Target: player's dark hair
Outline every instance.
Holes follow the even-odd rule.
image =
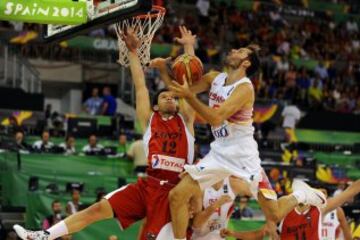
[[[258,45],[254,44],[251,44],[246,47],[247,48],[251,50],[251,52],[248,56],[248,60],[252,63],[251,64],[246,70],[246,73],[247,77],[251,77],[259,70],[260,66],[260,59],[259,54],[260,48]]]
[[[161,88],[163,89],[158,90],[153,97],[152,102],[152,107],[156,106],[157,104],[158,106],[158,99],[161,93],[169,91],[169,89],[165,88]]]

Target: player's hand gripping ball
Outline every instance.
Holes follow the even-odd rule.
[[[173,76],[178,83],[183,84],[183,76],[185,75],[189,85],[191,85],[195,83],[200,80],[203,74],[203,65],[201,61],[198,57],[186,54],[182,54],[176,58],[172,65],[172,70]]]

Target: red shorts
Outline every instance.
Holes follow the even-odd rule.
[[[125,229],[134,223],[142,219],[147,218],[141,234],[141,240],[156,239],[156,237],[164,225],[171,221],[168,197],[169,191],[176,185],[166,184],[160,184],[160,180],[150,177],[146,179],[139,179],[136,183],[127,185],[108,194],[105,197],[109,202],[113,210],[115,219],[117,218],[122,228]]]

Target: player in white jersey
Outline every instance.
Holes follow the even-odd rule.
[[[226,227],[234,207],[233,203],[236,197],[237,193],[233,190],[231,182],[229,176],[222,181],[204,190],[203,197],[203,207],[204,211],[201,212],[195,216],[193,222],[192,226],[193,230],[192,240],[215,240],[222,239],[220,236],[220,230]]]
[[[203,206],[202,207],[203,209],[200,213],[196,214],[192,220],[191,228],[192,228],[191,240],[221,240],[225,238],[222,236],[221,231],[227,227],[229,220],[234,208],[234,201],[237,195],[246,196],[250,196],[251,192],[247,191],[246,185],[247,183],[241,179],[233,177],[228,177],[223,180],[204,190],[202,202]],[[239,238],[244,239],[257,239],[262,238],[263,235],[262,230],[255,230],[257,231],[241,232],[238,233]],[[173,234],[171,224],[167,224],[167,226],[163,228],[158,237],[157,240],[169,240]]]
[[[276,222],[280,221],[281,217],[292,210],[299,202],[322,206],[326,203],[326,199],[320,191],[315,190],[304,184],[291,195],[277,201],[275,192],[264,186],[269,186],[267,178],[261,167],[257,144],[253,137],[254,129],[252,125],[252,114],[255,97],[253,86],[249,78],[258,70],[260,63],[258,53],[260,47],[252,45],[238,49],[233,49],[228,55],[226,61],[229,73],[211,72],[203,76],[202,80],[195,84],[190,89],[185,78],[184,86],[174,82],[169,88],[180,97],[184,97],[197,113],[211,125],[215,140],[211,144],[210,152],[195,166],[184,166],[188,174],[170,193],[170,203],[175,239],[185,239],[188,222],[188,204],[194,199],[200,199],[202,190],[231,175],[247,180],[254,197],[257,198],[268,221],[268,225],[274,238],[276,234]],[[197,99],[196,94],[203,92],[210,90],[209,97],[209,107]]]
[[[323,216],[322,223],[321,236],[321,240],[333,240],[337,239],[346,240],[350,240],[352,239],[351,232],[349,225],[346,219],[345,213],[341,207],[339,207],[329,212],[325,215]],[[328,190],[323,189],[322,190],[326,196],[328,196],[327,191]]]

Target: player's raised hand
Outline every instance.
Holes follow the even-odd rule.
[[[140,44],[140,42],[138,38],[134,29],[129,27],[129,28],[126,29],[126,32],[121,32],[121,38],[125,43],[129,51],[134,52],[136,51]]]
[[[170,90],[175,93],[175,95],[181,98],[189,98],[193,96],[193,94],[190,89],[185,75],[183,77],[183,83],[182,85],[175,81],[172,81],[172,83],[169,87]]]
[[[171,57],[167,57],[169,58],[155,58],[150,61],[149,66],[150,68],[163,69],[167,69],[167,64],[171,61]]]
[[[193,35],[191,31],[189,30],[184,26],[179,26],[180,34],[181,32],[181,37],[179,38],[175,38],[175,41],[179,43],[180,44],[185,45],[189,45],[194,46],[196,41],[196,35]]]
[[[232,231],[228,229],[221,229],[220,234],[220,235],[222,238],[231,237],[233,236],[233,231]]]

